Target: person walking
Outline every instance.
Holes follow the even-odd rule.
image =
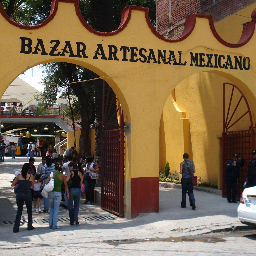
[[[69,167],[70,171],[67,176],[67,181],[68,183],[70,179],[72,182],[71,186],[69,188],[69,193],[68,206],[70,221],[70,225],[74,225],[74,221],[77,226],[79,224],[78,219],[79,206],[81,194],[81,188],[83,181],[83,177],[82,172],[77,169],[77,164],[73,162],[71,162],[70,164],[69,162]]]
[[[5,144],[3,139],[0,143],[0,161],[3,162],[4,162],[4,158],[5,154],[6,144]]]
[[[252,158],[249,162],[248,165],[248,169],[247,182],[246,187],[251,187],[256,186],[256,151],[255,149],[252,153]]]
[[[17,208],[17,213],[14,226],[13,228],[13,232],[15,233],[19,232],[20,222],[22,214],[24,202],[25,202],[27,210],[28,216],[28,225],[27,229],[29,230],[33,230],[34,228],[32,225],[32,203],[31,196],[32,198],[31,191],[32,187],[33,189],[34,183],[34,177],[33,175],[29,173],[30,169],[30,167],[29,163],[25,163],[22,168],[21,173],[13,180],[12,185],[13,187],[17,184],[19,185],[18,186],[16,190],[16,201],[18,209]]]
[[[90,175],[93,174],[97,174],[99,173],[99,169],[97,164],[94,161],[93,163],[93,159],[91,156],[87,156],[86,160],[85,171],[84,181],[86,194],[86,201],[83,203],[88,204],[89,202],[90,201],[93,206],[95,204],[94,197],[94,190],[96,182],[96,176]]]
[[[50,213],[49,222],[49,227],[55,230],[60,228],[57,226],[57,222],[59,209],[61,198],[62,198],[61,193],[61,186],[63,181],[65,188],[67,192],[67,198],[69,198],[69,190],[67,184],[66,177],[61,172],[61,167],[57,165],[55,165],[55,172],[53,173],[54,185],[54,189],[50,192],[49,193]],[[45,183],[48,184],[50,180],[50,175],[49,175]]]
[[[240,168],[241,167],[244,165],[244,160],[240,158],[238,158],[238,154],[233,154],[233,158],[232,159],[228,161],[226,168],[225,178],[227,190],[227,199],[228,203],[237,203],[236,199],[237,193],[237,179],[239,178]]]
[[[14,142],[12,142],[11,145],[12,159],[15,159],[16,146]]]
[[[195,205],[195,200],[193,192],[193,189],[192,178],[195,172],[195,166],[193,162],[189,160],[189,155],[186,153],[183,154],[183,159],[184,161],[180,163],[180,174],[182,174],[182,178],[181,182],[182,186],[182,197],[181,206],[182,208],[186,208],[186,194],[188,191],[189,200],[193,210],[195,210],[196,206]]]
[[[44,164],[45,166],[46,160],[46,156],[42,156],[42,162],[38,165],[36,173],[39,174],[40,174],[41,177],[42,174]]]
[[[47,179],[51,172],[55,172],[55,165],[52,161],[51,157],[46,157],[46,163],[43,167],[41,178],[42,179],[39,179],[44,181],[44,186]],[[49,198],[45,198],[44,196],[44,208],[43,212],[48,213],[49,209]]]

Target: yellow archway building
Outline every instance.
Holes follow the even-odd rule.
[[[176,130],[177,134],[181,132],[180,124],[171,123],[173,115],[162,116],[163,110],[171,94],[181,112],[187,113],[180,120],[186,122],[187,117],[193,118],[192,128],[190,132],[198,133],[197,141],[191,141],[193,148],[193,158],[196,163],[197,169],[203,169],[207,155],[204,149],[206,141],[210,137],[200,136],[201,131],[196,126],[196,116],[192,109],[186,106],[186,102],[190,102],[192,108],[197,103],[193,101],[193,83],[186,89],[190,93],[182,99],[182,86],[186,86],[188,79],[202,85],[206,84],[213,79],[222,83],[223,77],[236,84],[244,93],[254,112],[256,106],[254,102],[256,93],[254,84],[255,78],[255,51],[253,51],[256,39],[254,33],[256,15],[252,15],[253,20],[245,26],[243,36],[238,44],[228,44],[219,37],[215,30],[210,17],[202,15],[193,15],[188,19],[182,38],[174,41],[161,37],[154,29],[150,23],[146,8],[129,6],[122,12],[122,21],[118,30],[108,33],[103,33],[93,30],[83,19],[79,11],[78,0],[54,0],[50,17],[41,24],[34,26],[25,26],[11,21],[0,6],[0,51],[1,55],[0,64],[1,69],[0,78],[0,95],[2,95],[11,82],[21,73],[36,65],[49,62],[71,62],[89,69],[96,73],[101,77],[111,86],[121,103],[125,116],[125,121],[130,130],[126,134],[125,183],[124,212],[126,217],[136,217],[139,213],[159,211],[159,186],[158,182],[159,168],[159,135],[161,119],[168,117],[170,123]],[[180,148],[176,157],[181,161]],[[214,98],[209,100],[208,104],[214,103]],[[203,85],[201,93],[205,93]]]

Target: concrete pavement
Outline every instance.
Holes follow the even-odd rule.
[[[6,156],[4,163],[0,163],[0,251],[1,255],[14,255],[16,252],[19,255],[63,255],[74,254],[99,255],[107,253],[111,255],[118,254],[126,255],[131,254],[148,255],[161,255],[174,250],[175,255],[185,255],[179,246],[184,243],[183,238],[188,236],[206,234],[215,230],[220,230],[227,229],[239,226],[243,226],[238,220],[236,211],[238,204],[228,204],[226,199],[217,194],[194,190],[196,201],[196,210],[193,211],[187,201],[187,208],[184,209],[180,207],[181,195],[181,188],[160,188],[160,209],[159,213],[142,214],[136,218],[129,220],[125,218],[120,218],[105,211],[101,210],[99,206],[85,205],[81,199],[80,205],[79,220],[80,224],[77,226],[69,226],[68,211],[60,206],[59,219],[58,225],[61,227],[58,231],[52,231],[48,226],[49,213],[37,213],[33,214],[33,218],[35,230],[31,231],[26,231],[26,224],[24,220],[19,233],[13,233],[12,230],[16,212],[16,206],[13,190],[10,186],[10,181],[13,179],[15,170],[20,170],[24,162],[29,160],[25,157],[18,157],[14,160]],[[201,243],[197,249],[209,248],[210,244],[205,247],[206,243]],[[36,158],[35,166],[41,162],[40,158]],[[26,220],[27,216],[25,209],[22,213]],[[200,255],[196,251],[195,255]],[[172,244],[171,250],[169,244]]]

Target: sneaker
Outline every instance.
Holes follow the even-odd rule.
[[[34,208],[34,212],[36,212],[36,208]]]
[[[78,225],[79,224],[78,219],[75,219],[75,224]]]
[[[48,213],[48,210],[43,210],[44,213]]]
[[[38,212],[41,213],[41,208],[38,208]]]
[[[89,202],[87,199],[84,203],[84,204],[88,204]]]

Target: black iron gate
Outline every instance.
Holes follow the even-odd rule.
[[[123,216],[123,207],[124,185],[124,123],[123,112],[121,107],[120,102],[110,101],[117,105],[117,110],[114,116],[108,117],[108,111],[105,106],[108,106],[109,97],[107,97],[107,102],[104,101],[104,95],[103,97],[103,108],[102,129],[101,152],[101,208],[105,210],[115,214],[119,216]],[[108,130],[108,125],[111,119],[116,117],[118,115],[119,123],[119,128],[112,130]],[[105,84],[103,81],[103,96],[105,89]]]
[[[242,92],[235,85],[228,83],[223,83],[223,122],[222,145],[222,196],[226,198],[226,186],[225,179],[226,165],[228,161],[232,158],[233,154],[237,153],[237,154],[246,161],[240,172],[240,176],[238,180],[238,192],[237,196],[239,197],[243,189],[243,185],[246,179],[247,173],[248,168],[247,168],[249,160],[251,159],[251,153],[254,149],[255,141],[255,129],[253,128],[252,117],[248,102]],[[232,127],[245,116],[249,116],[250,124],[248,130],[230,131],[231,126]],[[235,114],[239,107],[242,102],[246,103],[247,110],[242,114],[238,118],[234,119]],[[227,112],[225,108],[226,90],[226,86],[232,86],[230,98],[227,110]],[[235,90],[238,90],[240,97],[236,104],[232,111],[231,110],[232,103],[234,103],[234,98],[233,100]]]

